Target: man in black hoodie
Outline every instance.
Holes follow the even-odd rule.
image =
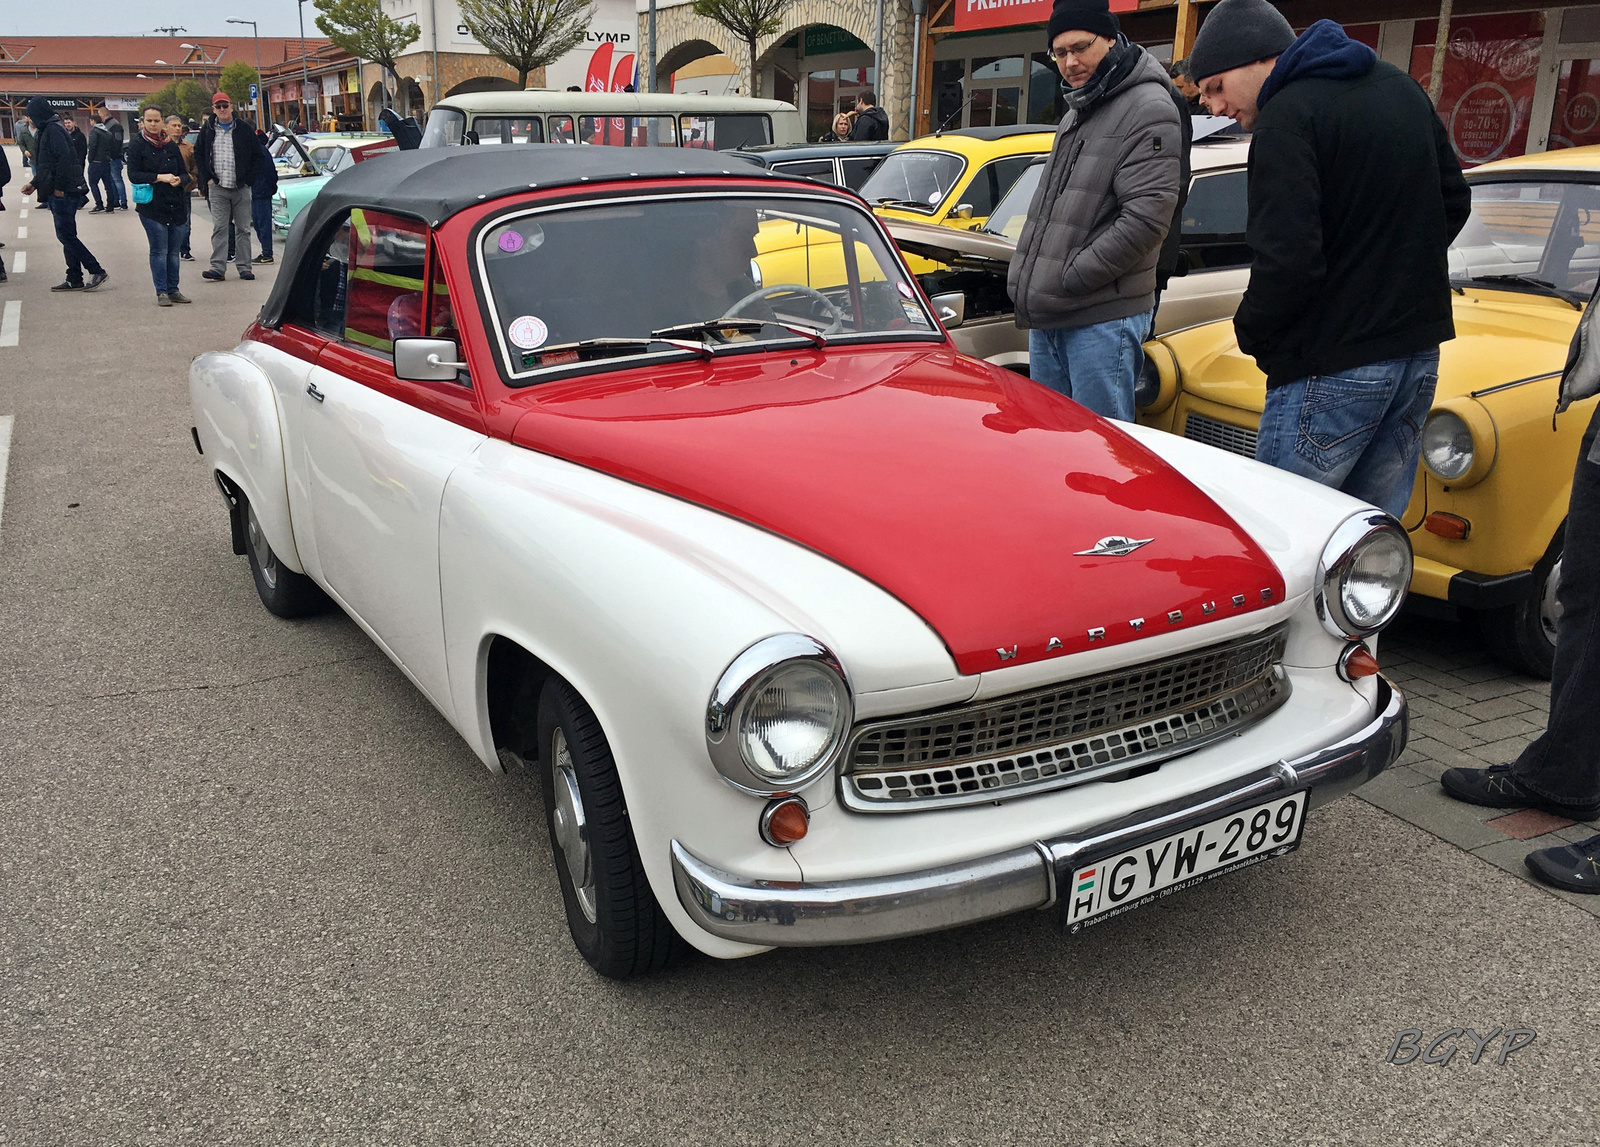
[[[1421,86],[1328,20],[1319,20],[1299,36],[1267,0],[1222,0],[1207,17],[1190,56],[1190,69],[1213,113],[1234,118],[1253,135],[1249,164],[1247,240],[1253,255],[1250,283],[1233,322],[1239,343],[1268,377],[1256,459],[1352,494],[1399,517],[1408,503],[1416,472],[1422,426],[1430,408],[1437,379],[1439,343],[1454,336],[1446,250],[1470,214],[1472,199],[1442,125]]]
[[[851,141],[887,141],[889,137],[889,122],[886,112],[876,105],[875,93],[869,90],[859,94],[856,103],[856,118],[849,137]]]
[[[82,163],[67,133],[44,97],[32,97],[27,106],[27,114],[38,134],[33,179],[20,189],[25,196],[37,192],[40,205],[49,209],[53,216],[57,238],[62,244],[67,266],[66,281],[50,289],[54,291],[95,290],[106,280],[108,274],[78,237],[75,217],[78,210],[87,204],[88,198]],[[84,270],[90,273],[85,283]]]

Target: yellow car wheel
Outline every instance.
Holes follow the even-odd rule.
[[[1561,612],[1557,594],[1561,571],[1561,540],[1559,536],[1550,551],[1536,566],[1527,587],[1520,598],[1511,605],[1479,612],[1475,617],[1486,643],[1497,659],[1534,676],[1549,679],[1552,675],[1557,624]]]

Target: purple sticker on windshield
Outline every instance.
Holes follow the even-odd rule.
[[[500,235],[497,242],[499,248],[506,253],[515,253],[523,247],[524,240],[521,234],[513,230],[507,230]]]

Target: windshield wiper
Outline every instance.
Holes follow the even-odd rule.
[[[765,326],[775,326],[805,338],[819,348],[828,346],[827,338],[818,330],[778,319],[728,318],[717,318],[698,322],[681,324],[653,331],[651,336],[670,342],[670,336],[701,333],[715,335],[721,338],[722,332],[731,331],[743,334],[755,335]],[[724,343],[730,340],[722,339]]]
[[[1559,288],[1556,284],[1529,274],[1507,274],[1471,275],[1466,276],[1467,282],[1492,284],[1519,285],[1533,289],[1534,293],[1562,299],[1581,309],[1576,293]]]
[[[911,208],[927,212],[933,208],[927,202],[898,199],[886,197],[875,200],[875,205],[883,206],[884,205]]]

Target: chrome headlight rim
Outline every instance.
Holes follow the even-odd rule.
[[[740,791],[760,796],[798,791],[832,769],[842,756],[854,723],[853,693],[842,664],[832,651],[814,638],[798,633],[784,633],[760,639],[735,658],[719,678],[707,705],[705,724],[707,751],[721,777]],[[777,673],[797,662],[807,662],[833,679],[838,694],[842,719],[830,748],[810,766],[778,780],[760,773],[746,759],[740,745],[739,728],[744,708]]]
[[[1315,605],[1317,616],[1326,631],[1340,640],[1363,639],[1379,632],[1393,620],[1405,599],[1414,565],[1409,537],[1397,519],[1380,510],[1372,509],[1348,517],[1334,530],[1319,559],[1315,584]],[[1393,604],[1372,624],[1358,625],[1349,618],[1342,603],[1344,580],[1367,540],[1377,534],[1391,534],[1401,542],[1407,559],[1404,583],[1396,594]]]

